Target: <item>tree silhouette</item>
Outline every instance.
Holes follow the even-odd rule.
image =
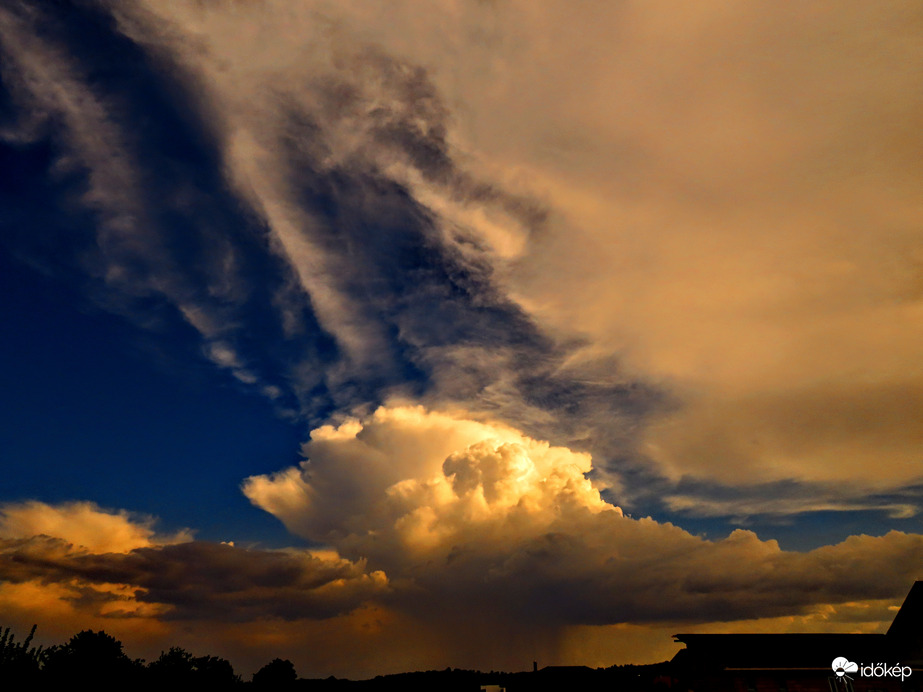
[[[89,683],[91,689],[107,690],[124,688],[125,685],[134,685],[141,677],[143,670],[140,661],[133,661],[126,656],[122,650],[122,643],[103,631],[84,630],[72,637],[65,645],[52,647],[48,652],[45,664],[46,679],[53,684],[67,685],[79,680]]]
[[[213,690],[230,688],[241,683],[241,678],[235,674],[231,663],[225,659],[213,656],[204,656],[193,659],[195,670],[194,678],[197,689]]]
[[[253,675],[253,683],[255,687],[269,689],[285,689],[293,685],[298,677],[294,666],[291,661],[276,658],[264,666]]]
[[[0,632],[0,680],[6,685],[10,685],[14,687],[24,687],[36,681],[39,675],[41,666],[45,657],[45,653],[42,647],[30,647],[37,625],[33,625],[26,639],[22,643],[17,643],[14,636],[8,627]]]
[[[155,689],[164,689],[170,687],[191,687],[198,690],[221,690],[230,688],[240,683],[240,678],[236,675],[230,662],[225,659],[213,656],[195,657],[190,653],[179,647],[173,647],[167,652],[162,652],[159,658],[148,666],[149,680]]]
[[[171,647],[168,652],[161,652],[160,657],[148,665],[149,679],[156,684],[165,687],[184,682],[191,678],[194,669],[192,654],[179,647]]]

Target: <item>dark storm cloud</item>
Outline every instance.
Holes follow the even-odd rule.
[[[194,542],[133,550],[128,553],[95,554],[77,550],[62,540],[44,536],[25,539],[0,539],[0,578],[13,583],[36,580],[46,583],[76,584],[84,601],[91,598],[99,602],[125,600],[124,594],[92,589],[93,585],[124,584],[136,589],[135,598],[141,602],[171,606],[164,619],[219,621],[246,621],[265,618],[289,620],[327,618],[348,612],[388,589],[384,575],[366,573],[361,565],[340,560],[324,560],[305,553],[243,549],[224,544]]]
[[[546,626],[632,622],[736,620],[802,614],[819,605],[899,597],[921,568],[922,537],[894,532],[882,537],[859,536],[805,553],[786,552],[746,531],[737,531],[724,541],[706,542],[669,525],[626,519],[607,512],[594,515],[580,511],[545,533],[517,542],[501,553],[495,544],[474,541],[451,548],[442,565],[431,562],[413,567],[392,587],[381,572],[368,573],[365,564],[311,556],[304,553],[242,549],[227,545],[199,542],[136,549],[128,553],[86,553],[61,540],[43,536],[26,539],[2,539],[0,546],[0,579],[14,583],[33,581],[68,585],[83,606],[133,600],[122,590],[106,590],[113,585],[129,585],[137,602],[170,606],[161,619],[242,622],[268,618],[286,620],[331,618],[368,603],[385,603],[425,620],[448,617],[459,622],[516,621],[522,628],[531,623]]]
[[[788,517],[801,513],[826,512],[875,511],[894,519],[908,519],[917,515],[923,502],[923,485],[909,485],[890,492],[875,492],[870,489],[860,495],[857,488],[846,485],[831,488],[828,484],[790,481],[732,486],[684,478],[674,485],[660,484],[664,505],[676,512],[690,517],[731,516],[736,522],[745,523],[752,520]]]
[[[578,566],[574,574],[561,574],[552,568],[549,579],[535,578],[530,603],[552,603],[552,617],[583,617],[585,622],[721,621],[803,614],[819,604],[899,597],[913,581],[920,568],[921,537],[896,533],[879,538],[863,536],[807,553],[785,552],[759,541],[754,533],[739,533],[720,543],[689,546],[687,555],[666,555],[639,545],[636,554],[610,557],[601,573],[585,572]],[[567,560],[569,564],[580,565],[587,561],[580,559],[586,547],[579,538],[553,537],[532,549],[536,555],[541,555],[539,574],[548,573],[548,552]],[[538,566],[528,559],[509,565],[516,575],[534,574]],[[887,565],[887,576],[881,576],[881,564]],[[583,597],[592,592],[596,598]]]
[[[582,528],[606,540],[587,540],[571,526],[520,543],[506,555],[487,555],[483,547],[456,547],[444,569],[418,575],[414,598],[404,605],[425,620],[428,612],[450,613],[461,620],[512,621],[549,626],[585,624],[730,621],[803,615],[822,605],[899,598],[919,574],[923,545],[920,536],[895,532],[882,537],[861,536],[806,553],[781,551],[771,542],[763,542],[750,532],[738,531],[722,542],[702,542],[673,527],[620,519],[626,526],[615,527],[611,516],[601,515]]]

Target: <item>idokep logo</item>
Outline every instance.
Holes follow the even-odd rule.
[[[846,673],[856,673],[859,667],[855,662],[851,662],[847,659],[843,657],[837,657],[832,663],[832,668],[838,678],[843,679],[853,679]]]
[[[893,665],[885,663],[858,664],[850,661],[844,657],[837,657],[832,663],[832,668],[838,679],[843,680],[852,680],[848,673],[857,673],[864,678],[898,678],[903,681],[912,674],[912,670],[910,666]]]

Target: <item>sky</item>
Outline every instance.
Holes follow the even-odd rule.
[[[923,9],[918,2],[640,2],[220,0],[8,0],[0,15],[0,624],[59,643],[83,628],[105,629],[133,656],[153,658],[171,645],[227,658],[246,676],[276,656],[291,659],[302,677],[353,676],[448,667],[525,671],[532,663],[601,666],[662,661],[677,651],[676,632],[882,632],[923,567],[923,95]]]

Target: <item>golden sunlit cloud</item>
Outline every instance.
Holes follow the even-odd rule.
[[[158,535],[154,529],[155,520],[150,517],[139,517],[123,510],[112,512],[104,510],[90,502],[77,502],[65,503],[54,506],[38,501],[0,504],[0,538],[25,538],[42,535],[57,538],[70,543],[77,550],[83,550],[94,553],[126,553],[138,548],[192,541],[192,533],[184,529],[172,535]]]
[[[584,475],[591,470],[590,456],[530,439],[505,425],[472,421],[460,416],[428,412],[420,407],[380,408],[364,422],[354,420],[336,427],[326,426],[314,431],[303,451],[308,459],[300,468],[248,479],[242,488],[253,503],[279,517],[290,530],[306,538],[328,542],[341,549],[347,543],[351,553],[380,556],[386,565],[409,556],[444,553],[476,531],[482,538],[500,542],[543,534],[561,515],[573,509],[621,515],[621,510],[605,503]],[[337,487],[336,495],[326,491]]]

